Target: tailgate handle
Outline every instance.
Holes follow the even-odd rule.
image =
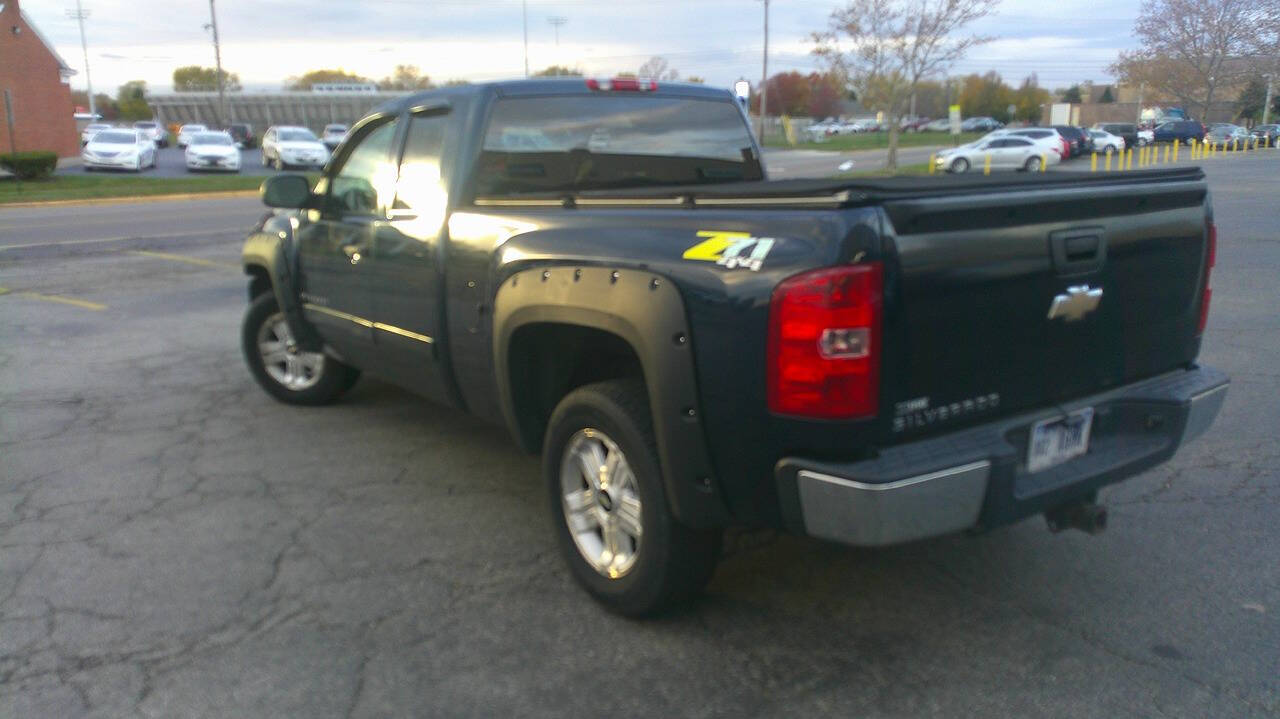
[[[1106,247],[1102,228],[1080,228],[1072,230],[1057,231],[1049,234],[1050,253],[1054,267],[1059,275],[1074,275],[1090,273],[1100,269],[1105,261]]]

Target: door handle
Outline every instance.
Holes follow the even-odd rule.
[[[364,244],[356,243],[346,244],[341,246],[342,251],[349,259],[352,265],[358,264],[362,258],[366,247]]]

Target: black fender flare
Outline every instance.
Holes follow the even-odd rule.
[[[322,351],[323,343],[316,329],[303,316],[297,278],[297,256],[291,225],[286,216],[268,216],[255,231],[248,236],[242,249],[242,262],[246,274],[253,274],[256,268],[266,274],[275,297],[296,340],[302,348],[311,351]]]
[[[581,326],[612,333],[628,343],[639,358],[648,395],[666,494],[674,516],[689,527],[700,528],[727,526],[732,519],[719,492],[702,425],[702,413],[698,401],[692,339],[680,291],[669,279],[645,270],[561,265],[523,270],[506,278],[495,292],[493,322],[494,365],[499,402],[510,432],[521,442],[522,432],[515,410],[509,361],[512,336],[520,327],[533,323],[556,323]]]

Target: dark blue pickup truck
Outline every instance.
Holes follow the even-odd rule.
[[[714,571],[726,527],[769,527],[854,545],[885,545],[961,531],[982,531],[1041,513],[1053,528],[1100,530],[1106,521],[1097,490],[1156,465],[1210,425],[1226,397],[1227,377],[1196,362],[1208,312],[1215,233],[1206,183],[1198,168],[1107,174],[768,181],[742,108],[729,93],[700,86],[576,78],[477,85],[422,92],[381,106],[354,126],[313,188],[302,176],[278,175],[263,183],[264,202],[275,208],[248,237],[242,255],[251,297],[241,337],[249,369],[266,391],[286,403],[331,404],[365,372],[506,427],[520,447],[541,455],[556,534],[572,573],[593,596],[618,612],[644,615],[696,594]]]

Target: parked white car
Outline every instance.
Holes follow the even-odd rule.
[[[90,123],[81,131],[81,145],[84,146],[100,131],[113,128],[111,124],[105,123]]]
[[[241,154],[233,138],[226,132],[206,132],[192,135],[185,151],[185,159],[186,167],[189,172],[211,170],[238,172],[241,166]]]
[[[86,171],[98,169],[122,169],[138,172],[145,168],[155,168],[157,151],[155,144],[150,135],[131,129],[113,129],[97,131],[82,149],[81,157]]]
[[[330,153],[328,149],[308,128],[295,126],[272,126],[263,136],[261,147],[261,157],[263,166],[273,166],[279,171],[293,166],[320,168],[328,161]]]
[[[1154,143],[1154,129],[1140,129],[1137,131],[1138,145],[1141,146],[1149,145]]]
[[[349,129],[346,125],[340,124],[329,124],[324,127],[321,137],[322,142],[330,151],[334,150],[344,139]]]
[[[999,137],[1019,137],[1030,140],[1043,148],[1043,150],[1057,154],[1061,160],[1066,148],[1065,141],[1060,132],[1052,127],[1026,127],[1022,128],[1003,128],[992,131],[981,138],[982,141]]]
[[[1123,137],[1110,133],[1104,130],[1090,129],[1088,132],[1093,141],[1093,151],[1101,154],[1116,153],[1123,152],[1126,148],[1126,143]]]
[[[939,152],[935,161],[938,168],[949,172],[960,173],[983,168],[989,157],[991,170],[1014,170],[1039,171],[1044,164],[1050,165],[1057,164],[1061,159],[1058,154],[1028,138],[999,135]]]
[[[177,138],[177,145],[181,148],[187,147],[190,142],[191,137],[198,133],[208,132],[207,126],[200,124],[187,124],[180,127]]]
[[[154,143],[160,147],[167,147],[168,143],[168,132],[161,123],[154,121],[140,121],[133,123],[133,128],[150,136]]]

